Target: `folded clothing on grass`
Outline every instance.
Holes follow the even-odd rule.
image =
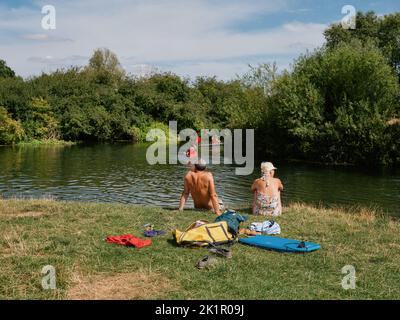
[[[249,230],[257,232],[263,234],[272,235],[281,233],[281,229],[279,225],[279,224],[274,221],[272,221],[266,220],[268,221],[260,222],[254,222],[250,225]]]
[[[147,230],[144,232],[144,236],[149,237],[159,236],[167,234],[166,233],[166,231],[162,230]]]
[[[140,248],[151,245],[152,241],[149,239],[141,239],[134,236],[130,234],[125,234],[127,235],[112,236],[108,236],[105,240],[109,243],[113,243],[121,245],[129,246],[133,246],[137,248]]]

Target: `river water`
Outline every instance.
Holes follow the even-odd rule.
[[[149,165],[146,159],[147,145],[119,144],[97,144],[66,147],[43,146],[39,147],[0,147],[0,195],[4,197],[34,198],[51,197],[62,200],[116,202],[168,207],[177,207],[183,186],[183,178],[188,167],[184,165]],[[400,216],[400,175],[378,170],[363,171],[350,167],[331,167],[289,163],[274,163],[278,168],[276,175],[284,183],[283,204],[298,201],[329,206],[340,205],[352,206],[356,205],[379,208],[393,215]],[[235,175],[235,165],[211,165],[209,169],[213,172],[218,194],[230,208],[250,206],[252,198],[250,187],[253,180],[259,176],[259,165],[260,161],[256,161],[254,173],[248,176]],[[190,200],[188,206],[194,206]]]

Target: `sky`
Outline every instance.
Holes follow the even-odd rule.
[[[373,11],[381,15],[400,11],[400,0],[177,0],[6,0],[0,0],[0,57],[19,75],[25,78],[72,66],[85,66],[96,48],[107,48],[116,53],[124,69],[130,74],[141,75],[153,70],[168,71],[193,79],[198,76],[215,76],[222,80],[229,80],[248,71],[248,65],[276,62],[280,70],[289,68],[294,59],[301,54],[319,47],[324,43],[323,32],[330,24],[340,22],[345,15],[341,13],[344,5],[352,5],[358,11]],[[44,5],[53,5],[56,12],[55,29],[42,29],[42,19],[46,16],[41,12]]]

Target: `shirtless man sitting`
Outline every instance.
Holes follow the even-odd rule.
[[[251,189],[254,194],[253,211],[253,215],[259,215],[276,216],[281,215],[282,211],[281,198],[280,194],[283,189],[283,186],[281,180],[273,177],[276,169],[271,162],[263,162],[261,165],[262,177],[254,181]]]
[[[194,164],[194,168],[187,173],[184,179],[184,189],[182,194],[180,200],[179,210],[182,211],[190,193],[194,202],[195,208],[202,209],[213,210],[217,215],[221,215],[221,208],[215,188],[213,176],[211,172],[206,171],[206,164],[204,160],[200,160]]]

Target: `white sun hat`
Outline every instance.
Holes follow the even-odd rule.
[[[264,172],[268,172],[272,170],[276,170],[277,168],[270,162],[262,162],[261,165],[261,171]]]

